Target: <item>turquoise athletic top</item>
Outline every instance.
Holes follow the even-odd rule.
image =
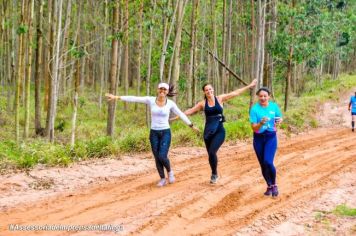
[[[356,113],[356,96],[351,96],[350,100],[351,106],[351,112]]]
[[[272,132],[277,130],[276,128],[275,121],[275,117],[279,117],[282,118],[282,115],[280,110],[277,104],[273,102],[269,101],[268,106],[264,107],[259,104],[261,103],[257,103],[253,105],[250,111],[250,122],[251,124],[255,124],[259,123],[262,119],[264,117],[268,117],[269,121],[264,124],[258,131],[257,133],[262,133],[267,130],[268,131],[272,131]]]

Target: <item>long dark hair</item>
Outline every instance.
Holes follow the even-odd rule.
[[[173,84],[169,84],[169,88],[167,96],[169,97],[173,97],[177,95],[177,92],[174,91],[175,87]]]

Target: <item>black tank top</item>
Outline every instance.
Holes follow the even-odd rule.
[[[215,105],[212,107],[211,108],[208,104],[208,100],[206,98],[205,103],[204,112],[206,116],[207,117],[214,116],[223,115],[223,109],[221,105],[219,104],[218,100],[215,95],[214,97],[215,101]]]

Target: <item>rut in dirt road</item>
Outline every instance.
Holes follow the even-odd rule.
[[[279,212],[282,216],[294,202],[311,200],[326,189],[335,186],[330,176],[347,171],[355,171],[356,151],[354,147],[355,134],[351,133],[349,129],[343,129],[325,130],[319,129],[311,133],[280,141],[275,163],[277,168],[277,180],[281,193],[280,197],[274,199],[262,196],[265,188],[256,157],[250,144],[223,147],[219,153],[219,165],[218,169],[221,176],[217,185],[209,185],[210,170],[206,155],[201,157],[180,161],[178,156],[174,161],[177,183],[161,188],[156,188],[157,173],[153,171],[147,174],[126,176],[108,184],[87,189],[81,193],[69,194],[36,204],[30,207],[20,206],[10,209],[0,215],[1,228],[0,235],[10,235],[6,232],[8,224],[39,225],[51,224],[72,225],[107,224],[122,224],[124,228],[123,234],[164,235],[217,234],[221,235],[232,234],[258,217],[267,214],[272,211]],[[51,235],[66,235],[73,234],[82,235],[95,234],[99,232],[58,232],[51,232]],[[35,232],[41,235],[48,235],[50,232]],[[21,232],[12,232],[12,236]]]

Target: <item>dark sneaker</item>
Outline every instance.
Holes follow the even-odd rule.
[[[266,196],[271,196],[272,195],[272,191],[273,187],[272,186],[268,186],[266,192],[263,194]]]
[[[278,195],[279,194],[277,185],[273,185],[272,190],[272,197],[277,197]]]
[[[217,176],[219,175],[212,175],[211,178],[210,183],[212,184],[216,184],[219,177]]]
[[[352,132],[354,132],[354,128],[352,128]]]

